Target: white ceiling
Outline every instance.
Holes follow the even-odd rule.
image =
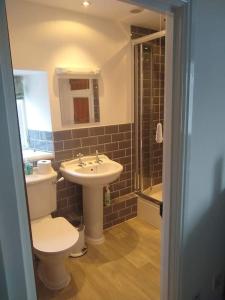
[[[131,10],[138,7],[127,3],[116,0],[90,0],[91,4],[89,7],[85,8],[82,4],[83,0],[27,0],[27,1],[36,3],[41,4],[47,6],[66,9],[68,10],[86,14],[98,17],[122,22],[127,24],[139,26],[160,30],[160,15],[159,13],[147,10],[143,10],[141,13],[135,14],[131,14],[130,11]]]

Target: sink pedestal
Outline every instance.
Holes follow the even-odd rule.
[[[85,232],[86,236],[85,236],[87,243],[92,244],[100,244],[104,242],[103,227],[103,187],[101,186],[83,186],[83,206],[84,222],[86,230]]]
[[[100,162],[96,162],[96,156],[88,156],[82,158],[82,165],[80,162],[81,158],[69,161],[63,162],[61,164],[60,170],[65,179],[74,183],[79,184],[83,186],[83,209],[85,228],[86,242],[94,244],[100,244],[104,242],[103,227],[103,187],[113,182],[118,179],[120,175],[123,170],[123,166],[117,162],[113,161],[104,155],[99,155]]]

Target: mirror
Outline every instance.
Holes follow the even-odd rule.
[[[99,96],[99,88],[98,79],[94,78],[59,78],[59,96],[61,109],[62,125],[79,124],[83,124],[100,122]]]

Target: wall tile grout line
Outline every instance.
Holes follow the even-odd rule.
[[[95,154],[95,150],[98,150],[100,154],[106,154],[112,159],[121,163],[124,167],[121,177],[110,185],[111,195],[113,200],[123,199],[124,195],[130,194],[133,190],[132,185],[132,178],[133,174],[130,169],[132,162],[131,150],[132,144],[132,126],[131,122],[126,124],[112,125],[87,128],[58,131],[53,133],[53,143],[55,147],[55,159],[52,163],[57,172],[61,162],[68,159],[73,159],[80,152],[86,155]],[[59,186],[57,190],[57,197],[58,209],[54,216],[64,216],[74,224],[76,224],[82,214],[82,187],[78,185],[69,183],[66,180],[63,185]],[[135,211],[134,212],[126,210],[123,217],[125,219],[134,215]],[[109,222],[113,225],[117,222],[121,221],[122,216],[117,216],[117,218]]]

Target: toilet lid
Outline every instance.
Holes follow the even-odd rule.
[[[66,250],[70,248],[77,242],[79,235],[77,229],[70,224],[67,220],[61,217],[55,218],[45,218],[33,221],[31,225],[33,242],[33,245],[36,250],[47,253],[58,253]]]

